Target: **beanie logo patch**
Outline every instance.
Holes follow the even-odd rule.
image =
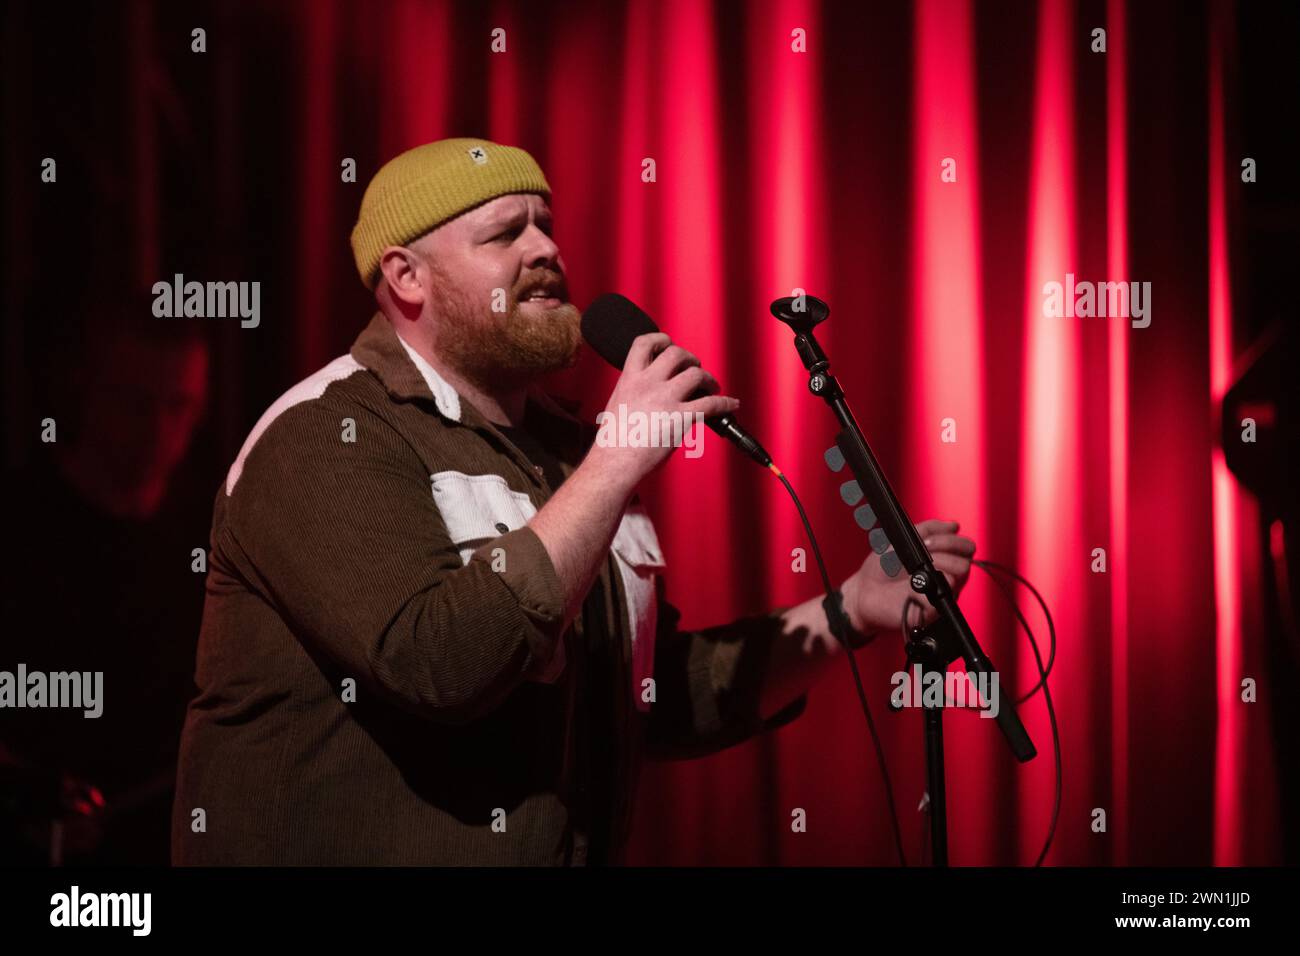
[[[488,157],[484,148],[480,146],[468,148],[467,152],[470,158],[478,165],[485,165],[488,161]]]

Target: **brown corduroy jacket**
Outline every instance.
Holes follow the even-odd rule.
[[[627,837],[639,759],[702,756],[794,719],[804,709],[805,697],[764,723],[757,697],[780,624],[775,612],[704,630],[679,630],[679,614],[662,596],[663,559],[648,518],[635,503],[626,513],[596,584],[606,610],[603,627],[562,626],[562,592],[553,564],[528,522],[553,492],[537,467],[400,339],[387,319],[376,314],[348,353],[283,395],[256,424],[216,497],[194,698],[184,727],[173,816],[173,861],[178,864],[576,864],[619,861]],[[529,400],[525,427],[555,450],[567,477],[595,434],[539,393]]]

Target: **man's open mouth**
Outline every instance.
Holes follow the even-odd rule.
[[[562,304],[563,300],[547,291],[536,291],[523,297],[520,301],[534,303],[550,308],[557,307]]]

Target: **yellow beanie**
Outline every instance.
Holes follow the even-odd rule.
[[[404,245],[453,218],[496,197],[513,193],[540,193],[549,200],[551,191],[542,171],[531,155],[522,149],[473,138],[451,138],[416,147],[393,158],[374,175],[365,192],[350,241],[362,283],[373,290],[379,278],[378,269],[383,249],[390,245]]]

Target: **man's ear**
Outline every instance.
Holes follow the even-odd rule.
[[[383,251],[379,265],[381,278],[388,286],[391,295],[403,303],[416,306],[422,305],[425,298],[425,291],[421,284],[420,272],[425,267],[418,254],[412,249],[399,246],[388,246]]]

